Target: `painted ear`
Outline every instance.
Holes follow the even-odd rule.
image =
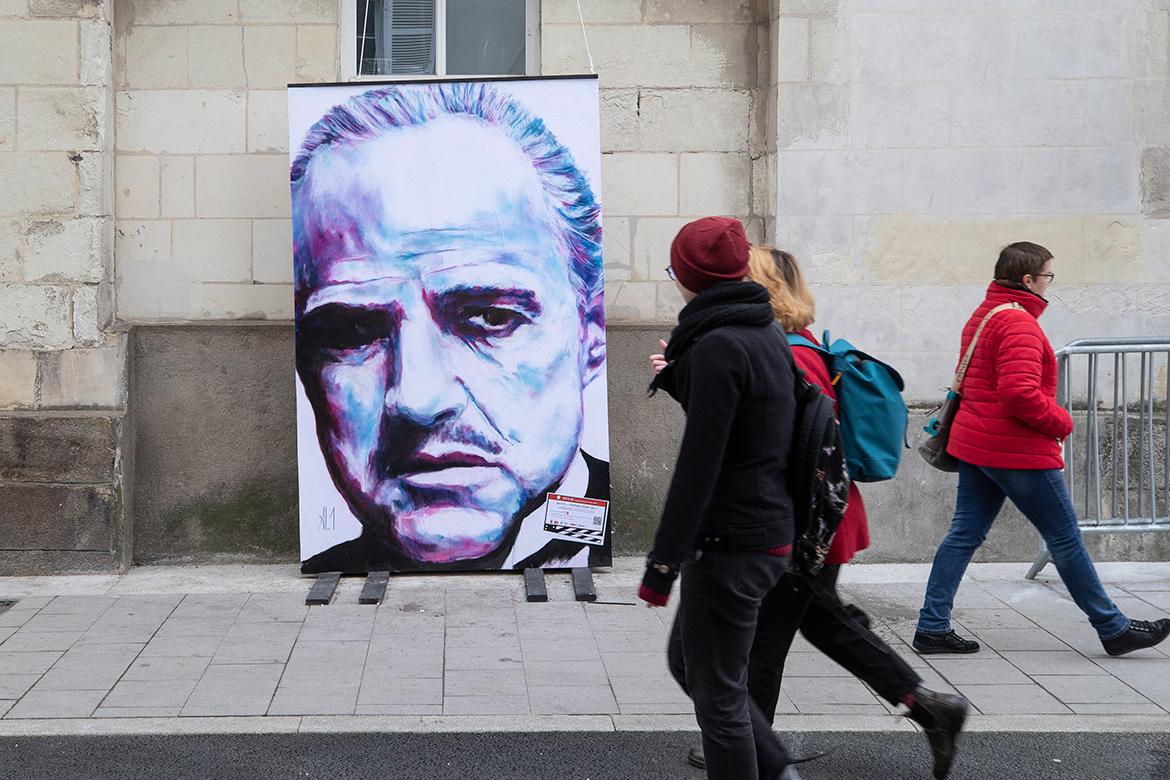
[[[590,311],[584,322],[583,337],[585,368],[583,379],[583,386],[590,384],[604,368],[606,359],[606,345],[603,304],[599,301]]]

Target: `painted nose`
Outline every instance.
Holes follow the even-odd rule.
[[[432,426],[459,415],[466,406],[468,398],[466,390],[450,366],[452,356],[446,352],[451,346],[444,344],[437,327],[431,322],[403,321],[400,326],[395,371],[396,379],[386,391],[384,402],[388,410],[420,426]]]

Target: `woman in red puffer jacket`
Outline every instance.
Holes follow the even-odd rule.
[[[962,401],[953,423],[947,451],[960,460],[957,506],[950,530],[935,555],[913,645],[921,653],[974,653],[980,645],[953,632],[950,621],[953,600],[966,567],[986,536],[1006,498],[1010,498],[1043,537],[1061,577],[1078,607],[1086,614],[1109,655],[1119,655],[1157,644],[1170,634],[1170,618],[1151,622],[1129,620],[1107,596],[1085,547],[1063,477],[1062,441],[1073,431],[1071,415],[1054,400],[1058,376],[1055,354],[1037,320],[1049,302],[1043,297],[1053,279],[1053,255],[1042,246],[1020,241],[1002,249],[987,296],[964,327],[960,355],[964,354],[981,323],[986,322],[976,344],[961,390]],[[987,318],[990,311],[1003,304],[1016,305]]]

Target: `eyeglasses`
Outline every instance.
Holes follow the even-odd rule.
[[[1051,284],[1054,280],[1055,274],[1051,272],[1049,273],[1045,273],[1035,274],[1034,276],[1038,278],[1041,277],[1047,277],[1049,283]]]
[[[673,269],[671,265],[666,267],[666,272],[668,276],[671,280],[678,280]]]

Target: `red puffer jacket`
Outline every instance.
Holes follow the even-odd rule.
[[[826,557],[825,564],[840,564],[849,562],[857,552],[867,548],[870,542],[865,507],[859,490],[855,482],[851,482],[847,502],[847,509]],[[836,403],[836,397],[828,369],[821,354],[811,348],[797,345],[792,348],[793,357],[798,367],[805,370],[807,380],[818,387]],[[807,328],[797,334],[814,343],[818,341]]]
[[[1056,403],[1057,365],[1054,352],[1037,319],[1047,306],[1046,300],[1028,291],[1008,288],[992,283],[982,304],[976,310],[963,329],[960,359],[984,316],[997,305],[1016,301],[1025,309],[1000,311],[989,320],[978,340],[961,389],[962,401],[953,423],[947,451],[959,459],[980,466],[1017,469],[1051,469],[1063,467],[1061,443],[1074,429],[1070,414]]]

